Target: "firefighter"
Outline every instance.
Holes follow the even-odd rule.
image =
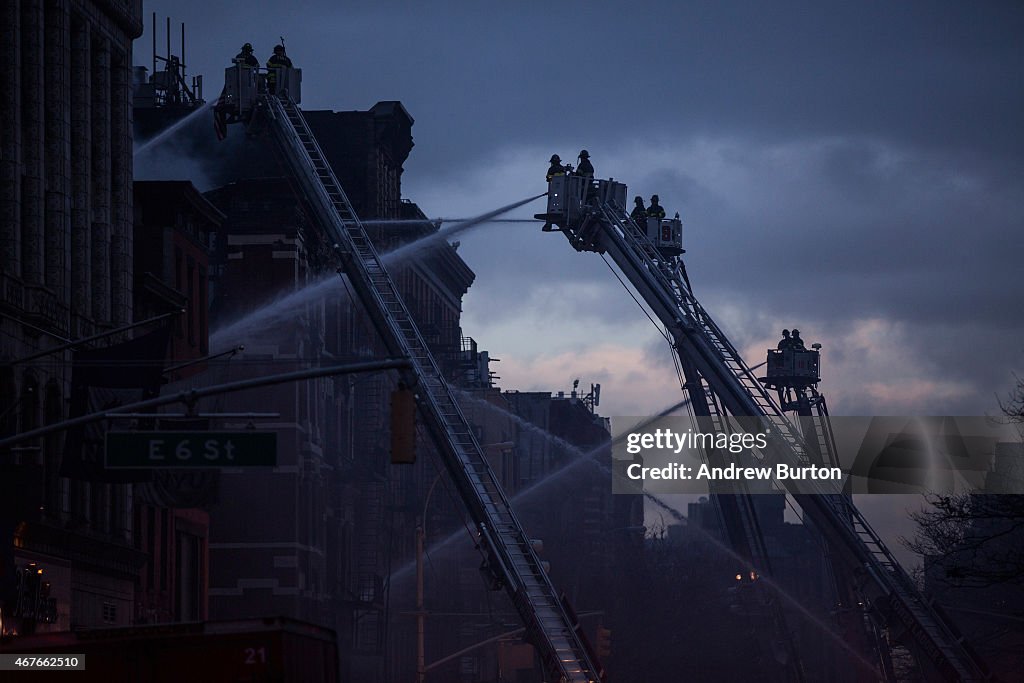
[[[272,56],[268,59],[266,64],[268,71],[267,78],[268,90],[271,94],[275,92],[277,76],[277,69],[282,68],[293,68],[292,62],[286,54],[285,47],[279,44],[274,47]]]
[[[259,62],[253,53],[253,48],[252,44],[247,42],[243,45],[239,54],[234,59],[235,62],[247,67],[254,68],[259,68]]]
[[[806,350],[804,342],[800,336],[800,333],[798,329],[792,329],[792,348],[798,351],[802,351]]]
[[[656,218],[660,220],[665,218],[666,214],[664,208],[659,203],[659,198],[657,194],[651,196],[651,202],[646,214],[648,218]]]
[[[594,168],[589,160],[589,152],[584,148],[579,154],[578,158],[579,162],[575,172],[576,176],[591,178],[591,180],[594,176]]]
[[[647,209],[645,208],[643,200],[641,196],[636,196],[634,200],[635,206],[630,214],[630,218],[639,226],[642,228],[646,225]]]
[[[792,348],[793,344],[793,341],[790,336],[790,331],[787,329],[782,329],[782,338],[779,342],[777,346],[778,350],[784,350]]]
[[[546,175],[546,181],[550,182],[554,176],[565,176],[565,169],[561,164],[561,160],[558,154],[553,154],[550,160],[550,165]]]

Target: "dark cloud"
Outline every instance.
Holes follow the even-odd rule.
[[[916,373],[968,383],[977,411],[984,410],[999,378],[1024,365],[1024,318],[1018,284],[1024,237],[1023,51],[1024,5],[1015,2],[777,3],[522,3],[497,6],[468,3],[305,2],[300,11],[274,3],[204,3],[187,1],[147,3],[147,8],[189,23],[191,70],[206,74],[208,98],[218,89],[221,70],[243,41],[253,41],[262,57],[282,34],[304,75],[304,108],[358,109],[383,99],[401,99],[415,118],[416,147],[406,165],[406,192],[431,215],[479,214],[543,188],[540,177],[551,150],[569,159],[584,145],[592,152],[600,175],[627,179],[631,194],[659,193],[686,221],[687,265],[698,292],[714,315],[725,309],[738,346],[775,334],[778,320],[816,325],[822,336],[848,334],[855,321],[884,320],[896,326]],[[539,235],[528,225],[490,227],[462,237],[461,253],[479,275],[466,301],[470,319],[519,318],[543,325],[560,316],[579,326],[635,325],[643,316],[594,254],[575,254],[558,235]],[[148,35],[137,44],[136,62],[148,62]],[[857,352],[832,343],[841,364]],[[946,398],[933,405],[964,406],[966,400]],[[540,208],[533,204],[515,215],[528,216]]]
[[[305,74],[307,104],[317,107],[364,108],[381,99],[401,98],[418,121],[418,138],[428,152],[412,163],[433,167],[484,155],[498,143],[555,142],[569,129],[593,139],[668,131],[708,134],[759,133],[764,137],[781,138],[839,134],[889,137],[924,147],[983,147],[993,154],[1016,155],[1022,150],[1018,122],[1024,103],[1018,38],[1024,28],[1024,8],[1017,3],[805,3],[536,3],[487,6],[464,3],[362,3],[304,2],[301,11],[275,3],[211,3],[187,1],[147,3],[147,7],[190,24],[192,64],[215,83],[237,44],[251,39],[265,53],[282,33]],[[146,37],[137,52],[148,53]]]

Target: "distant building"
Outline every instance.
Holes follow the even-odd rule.
[[[630,587],[643,616],[624,629],[632,669],[646,667],[647,677],[624,676],[626,681],[673,681],[683,674],[715,680],[736,680],[767,677],[766,666],[778,673],[778,664],[785,661],[789,642],[798,650],[807,680],[862,681],[860,669],[850,665],[849,654],[844,648],[843,626],[833,603],[831,577],[818,540],[810,527],[785,521],[785,496],[764,494],[752,496],[772,573],[770,584],[761,587],[770,600],[781,607],[788,633],[770,638],[758,626],[770,618],[763,605],[747,597],[753,582],[765,580],[747,575],[744,562],[732,554],[714,500],[707,497],[688,503],[686,524],[671,524],[657,538],[649,539],[642,569],[641,589]],[[652,650],[648,644],[652,639],[659,644]],[[666,641],[679,647],[665,647]]]
[[[357,214],[364,219],[393,219],[414,217],[401,215],[401,181],[402,167],[414,144],[411,132],[414,120],[399,101],[383,101],[376,104],[367,111],[307,111],[305,115]]]

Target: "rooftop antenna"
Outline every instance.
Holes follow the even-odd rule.
[[[190,85],[187,78],[185,57],[186,51],[186,29],[184,21],[180,25],[180,54],[176,56],[172,54],[171,16],[165,18],[165,33],[166,53],[162,55],[157,54],[157,12],[152,12],[152,71],[150,77],[152,92],[145,97],[154,98],[158,106],[170,104],[192,107],[202,103],[202,75],[192,76]],[[164,66],[163,72],[158,71],[158,65],[161,61]]]

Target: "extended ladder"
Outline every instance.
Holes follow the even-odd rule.
[[[769,594],[759,576],[772,576],[771,564],[752,494],[746,491],[726,494],[717,493],[713,486],[711,499],[732,550],[749,564],[738,576],[737,588],[741,589],[748,612],[746,616],[758,638],[751,646],[756,648],[763,668],[761,672],[763,680],[797,683],[805,679],[802,662],[783,611],[775,596]],[[690,405],[700,431],[708,433],[730,432],[735,428],[723,411],[718,398],[713,389],[686,357],[679,357],[685,382],[683,387],[690,399]],[[639,226],[627,216],[623,216],[621,228],[631,236],[640,248],[650,247]],[[719,450],[707,447],[704,451],[709,466],[720,467],[728,464]],[[685,281],[681,263],[676,261],[674,273],[662,273],[671,281]],[[743,482],[737,482],[731,489],[743,488]]]
[[[391,355],[410,359],[414,367],[406,381],[417,391],[420,414],[433,437],[447,469],[478,530],[488,566],[511,597],[551,677],[567,683],[598,681],[601,676],[585,641],[562,603],[485,457],[483,451],[394,284],[297,105],[285,97],[261,95],[276,140],[318,224],[332,240],[344,270]]]
[[[611,200],[582,206],[580,219],[562,228],[576,249],[607,252],[672,335],[675,348],[684,366],[690,363],[730,415],[762,418],[771,434],[770,447],[760,454],[766,464],[783,463],[792,466],[807,465],[807,449],[802,436],[770,394],[743,361],[735,347],[690,292],[681,260],[663,257],[642,231],[629,219],[623,207]],[[907,645],[922,663],[929,663],[944,680],[977,681],[991,680],[987,670],[956,629],[933,604],[927,601],[871,526],[848,498],[816,481],[786,479],[786,487],[860,583],[860,591],[872,612],[906,639]]]

